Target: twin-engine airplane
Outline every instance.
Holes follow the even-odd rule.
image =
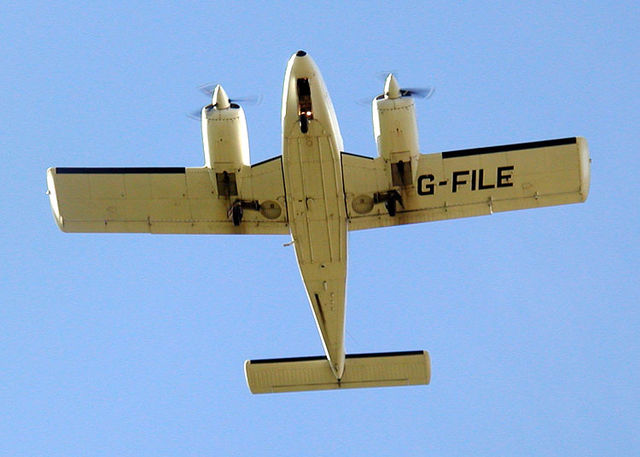
[[[49,168],[47,177],[51,206],[58,226],[65,232],[135,232],[191,234],[290,234],[309,300],[326,356],[245,361],[247,386],[254,393],[426,384],[430,381],[430,360],[427,351],[345,355],[344,339],[347,238],[348,231],[489,214],[496,212],[581,202],[587,198],[590,178],[590,161],[585,138],[568,138],[429,154],[420,154],[412,91],[401,89],[391,73],[385,81],[384,91],[372,101],[373,126],[379,156],[374,158],[345,153],[336,115],[320,72],[308,53],[300,50],[290,58],[285,74],[282,103],[282,155],[250,166],[247,129],[244,112],[219,85],[215,88],[211,104],[202,109],[201,120],[205,162],[204,167],[166,168]]]

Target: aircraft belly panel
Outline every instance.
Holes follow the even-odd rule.
[[[344,361],[344,334],[347,225],[342,183],[340,156],[330,136],[325,135],[318,122],[310,122],[308,134],[285,137],[283,156],[291,230],[300,271],[326,352],[335,371],[341,372]]]

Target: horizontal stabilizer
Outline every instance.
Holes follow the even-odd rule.
[[[341,380],[336,379],[331,369],[327,358],[323,356],[315,357],[256,360],[245,361],[245,373],[248,386],[252,393],[268,393],[356,388],[420,385],[427,385],[430,381],[430,359],[427,351],[412,351],[410,352],[398,352],[367,354],[352,354],[346,356],[344,373]]]

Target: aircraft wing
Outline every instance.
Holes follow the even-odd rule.
[[[208,168],[52,168],[47,171],[48,192],[55,219],[60,229],[66,232],[140,232],[174,234],[289,234],[281,156],[271,160],[249,167],[244,167],[230,179]],[[243,210],[242,224],[235,226],[227,214],[231,204],[238,199],[255,207]]]
[[[398,170],[379,157],[375,159],[343,153],[342,158],[345,191],[350,230],[355,230],[491,214],[496,212],[581,202],[587,199],[590,179],[590,161],[586,139],[578,137],[420,155],[413,165],[407,162],[403,169],[405,187],[398,177]],[[401,198],[395,216],[390,216],[384,204],[380,203],[380,197],[395,189]],[[418,168],[414,178],[411,174],[411,165]]]

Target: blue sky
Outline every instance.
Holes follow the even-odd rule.
[[[640,454],[640,357],[639,204],[640,8],[636,2],[432,2],[188,2],[114,2],[94,5],[23,1],[0,5],[0,133],[2,141],[0,256],[0,454],[15,456],[192,456],[461,455],[632,456]],[[427,349],[432,357],[432,384],[424,387],[252,396],[245,385],[242,364],[245,359],[322,354],[322,350],[291,248],[282,247],[287,237],[67,235],[55,227],[46,195],[45,171],[48,166],[200,166],[203,162],[200,125],[184,115],[208,102],[195,88],[209,82],[222,83],[230,96],[263,95],[263,104],[246,108],[253,163],[280,154],[280,100],[286,60],[298,49],[307,49],[320,67],[334,103],[347,151],[374,156],[370,109],[357,101],[381,92],[380,72],[394,70],[404,86],[436,86],[435,97],[418,104],[420,142],[423,153],[579,135],[588,138],[593,163],[591,193],[585,204],[354,233],[350,235],[347,331],[349,353]]]

